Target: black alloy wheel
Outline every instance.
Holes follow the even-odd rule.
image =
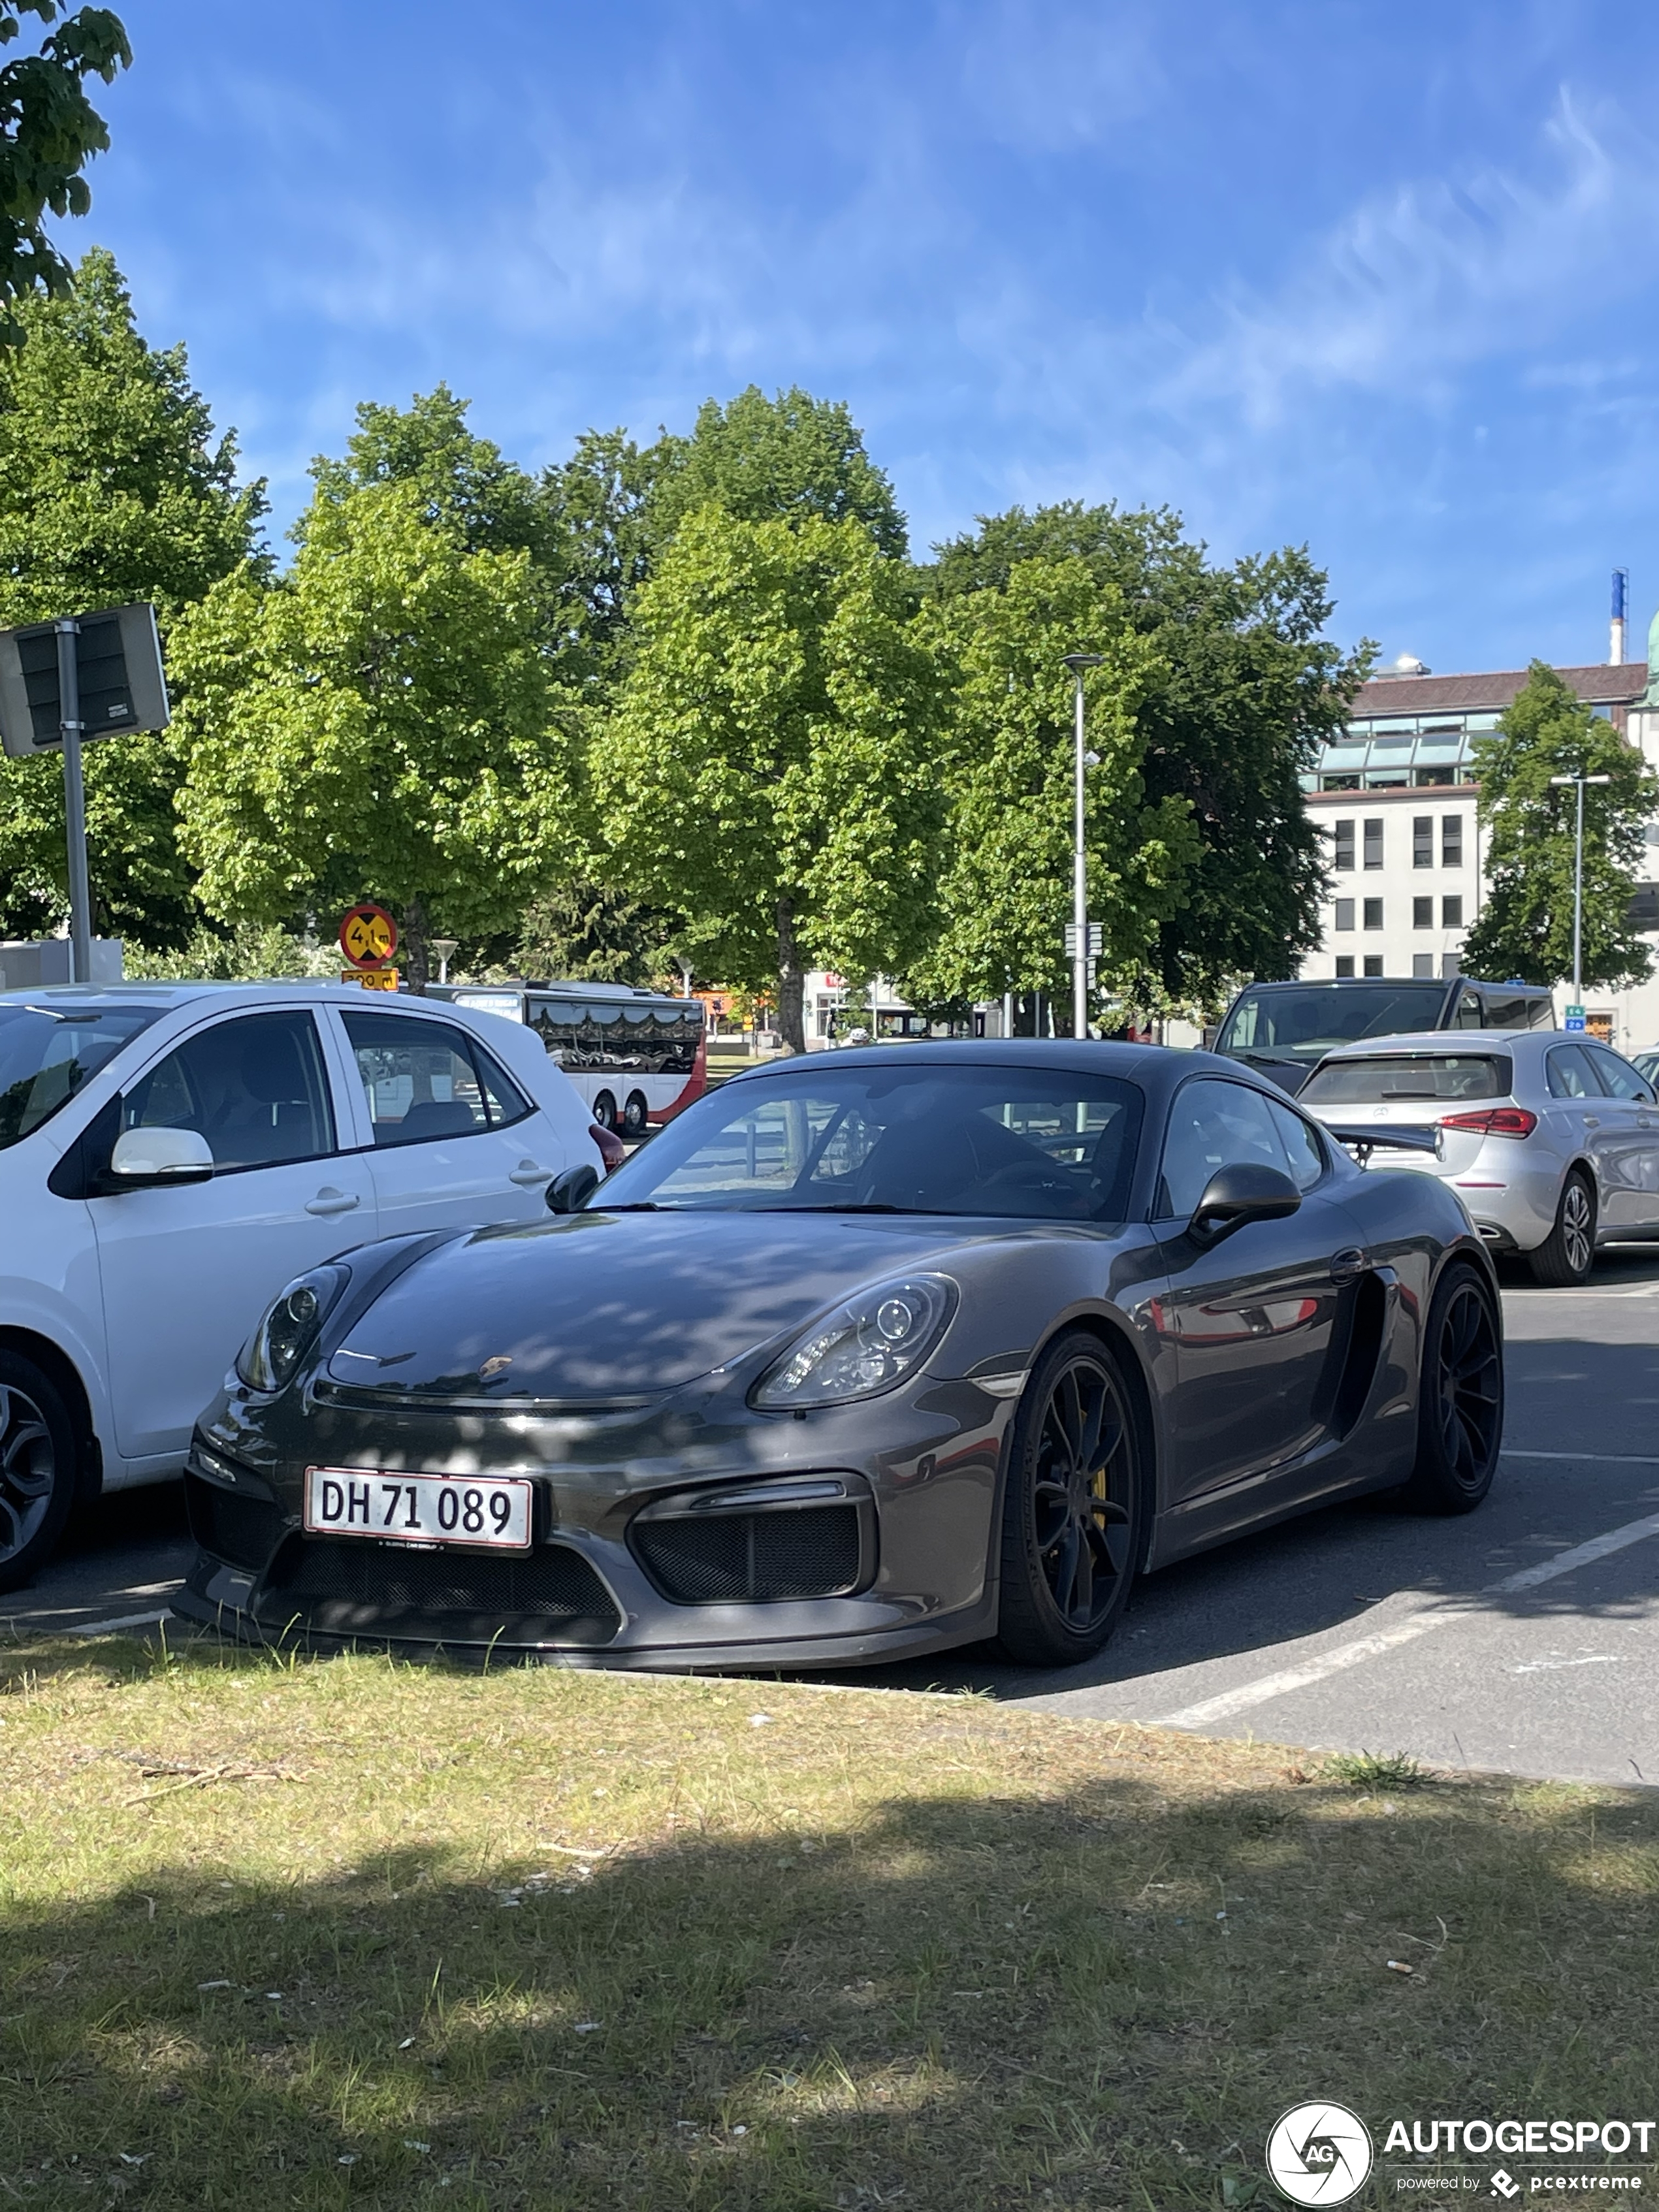
[[[636,1091],[628,1097],[623,1109],[622,1127],[623,1135],[631,1140],[642,1138],[647,1131],[648,1103],[642,1093]]]
[[[1441,1281],[1431,1303],[1425,1334],[1419,1392],[1419,1452],[1407,1494],[1409,1502],[1422,1510],[1447,1515],[1470,1511],[1486,1498],[1496,1470],[1503,1432],[1504,1382],[1498,1319],[1493,1296],[1486,1284],[1469,1268],[1457,1267]]]
[[[46,1375],[29,1360],[0,1352],[0,1592],[15,1589],[24,1583],[54,1549],[70,1512],[76,1486],[76,1459],[72,1427],[62,1398]]]
[[[607,1091],[600,1091],[593,1102],[591,1110],[593,1121],[602,1128],[608,1132],[615,1132],[617,1122],[617,1109],[614,1097]]]
[[[1141,1439],[1127,1386],[1115,1356],[1091,1334],[1074,1330],[1052,1345],[1028,1382],[1013,1424],[1004,1504],[999,1639],[1009,1657],[1022,1665],[1077,1664],[1101,1650],[1117,1622],[1140,1564],[1143,1490]]]

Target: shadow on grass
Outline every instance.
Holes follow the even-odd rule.
[[[112,1893],[31,1907],[0,1871],[0,2182],[30,2204],[259,2209],[361,2205],[758,2212],[1052,2207],[1146,2212],[1252,2201],[1267,2129],[1289,2103],[1325,2094],[1353,2105],[1382,2137],[1394,2116],[1647,2114],[1656,2087],[1638,1959],[1651,1957],[1659,1820],[1644,1802],[1615,1795],[1444,1784],[1391,1802],[1255,1767],[1248,1787],[1227,1780],[1243,1754],[1194,1745],[1164,1757],[1080,1759],[1073,1730],[1051,1775],[1011,1757],[1000,1779],[951,1782],[946,1737],[858,1802],[787,1790],[763,1832],[724,1831],[681,1790],[679,1825],[610,1856],[553,1850],[497,1860],[485,1831],[362,1855],[349,1820],[303,1844],[300,1794],[243,1800],[246,1854],[179,1850]],[[105,1827],[111,1855],[143,1847],[131,1769],[114,1769]],[[118,1681],[155,1662],[117,1651],[66,1663]],[[276,1855],[304,1872],[255,1881],[241,1869]],[[1360,2203],[1398,2201],[1385,2172]],[[844,1748],[859,1750],[858,1714],[848,1707]]]

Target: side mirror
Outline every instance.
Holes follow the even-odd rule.
[[[569,1214],[580,1210],[599,1188],[600,1180],[598,1170],[591,1165],[584,1164],[568,1168],[552,1182],[548,1189],[546,1202],[550,1212],[559,1214]]]
[[[1249,1222],[1286,1218],[1298,1210],[1302,1196],[1288,1176],[1271,1167],[1253,1163],[1236,1163],[1218,1168],[1207,1184],[1188,1225],[1188,1235],[1200,1246],[1212,1245]]]
[[[206,1181],[216,1172],[214,1158],[207,1140],[195,1130],[159,1127],[126,1129],[117,1137],[111,1155],[106,1188],[137,1188]]]

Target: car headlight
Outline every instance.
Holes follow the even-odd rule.
[[[932,1354],[948,1325],[958,1300],[955,1285],[941,1276],[919,1275],[889,1279],[859,1292],[811,1324],[766,1372],[750,1394],[750,1404],[767,1410],[802,1410],[875,1395],[894,1387]]]
[[[247,1388],[264,1395],[280,1391],[293,1376],[349,1279],[346,1268],[324,1265],[289,1282],[270,1305],[237,1357],[234,1371]]]

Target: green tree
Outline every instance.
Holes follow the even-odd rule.
[[[1583,904],[1583,979],[1587,983],[1618,989],[1644,981],[1651,972],[1652,954],[1628,919],[1647,823],[1659,810],[1659,779],[1613,726],[1581,702],[1550,665],[1534,659],[1526,684],[1502,717],[1497,732],[1477,740],[1474,750],[1480,818],[1488,833],[1486,900],[1463,947],[1463,967],[1477,977],[1553,985],[1571,975],[1577,793],[1550,781],[1557,775],[1607,775],[1610,782],[1585,790]]]
[[[22,343],[0,353],[0,627],[135,600],[157,603],[165,643],[179,612],[253,555],[264,504],[263,483],[238,486],[234,436],[216,437],[206,404],[191,384],[184,347],[152,349],[140,336],[114,259],[101,249],[88,253],[67,295],[20,302]],[[85,757],[90,870],[97,926],[149,945],[180,945],[200,916],[191,896],[192,873],[178,848],[173,797],[183,770],[177,737],[171,732],[118,737],[88,747]],[[36,934],[54,928],[67,909],[62,769],[55,757],[0,763],[0,932]]]
[[[70,289],[70,270],[44,230],[45,216],[84,216],[90,208],[90,193],[82,173],[89,157],[109,146],[106,128],[86,96],[85,83],[90,75],[112,82],[118,69],[131,65],[131,52],[120,20],[105,8],[88,7],[70,16],[32,54],[17,56],[0,69],[0,304],[35,294],[62,295]],[[0,0],[0,46],[15,43],[25,13],[50,26],[59,17],[57,0]],[[0,343],[15,343],[22,333],[17,319],[0,312]]]
[[[568,865],[568,744],[553,714],[544,583],[527,550],[491,544],[471,493],[469,451],[455,447],[439,409],[428,460],[416,437],[397,469],[319,464],[317,492],[295,533],[299,549],[290,572],[273,583],[251,564],[215,587],[174,633],[191,769],[179,799],[184,846],[200,868],[201,902],[225,921],[277,921],[307,913],[327,918],[362,896],[384,900],[399,919],[411,982],[424,988],[433,934],[477,937],[514,927],[535,891]]]
[[[701,971],[756,989],[775,977],[781,1030],[788,1049],[804,1048],[802,988],[805,969],[820,963],[859,976],[914,959],[933,927],[933,879],[943,800],[931,759],[947,704],[939,661],[908,617],[905,574],[858,520],[744,521],[712,505],[687,519],[635,604],[636,657],[589,765],[615,883],[676,918],[678,945]]]
[[[564,682],[605,694],[626,669],[632,596],[650,573],[650,532],[646,509],[656,464],[619,429],[582,434],[570,459],[544,471],[541,492],[560,551],[558,595],[561,677]]]
[[[646,512],[653,545],[660,550],[688,517],[712,502],[740,521],[859,521],[884,555],[902,560],[907,551],[906,528],[887,476],[869,458],[846,404],[818,400],[798,386],[769,399],[753,385],[723,406],[711,398],[702,405],[689,440],[665,434],[648,454],[652,476]]]
[[[1164,905],[1135,973],[1122,973],[1123,988],[1141,1005],[1215,1006],[1237,976],[1285,977],[1318,940],[1324,871],[1317,836],[1302,801],[1299,777],[1311,769],[1320,745],[1343,724],[1369,664],[1369,646],[1346,655],[1321,635],[1332,611],[1325,576],[1298,548],[1214,568],[1169,509],[1137,512],[1072,501],[980,520],[978,529],[939,548],[936,564],[921,574],[929,593],[944,603],[1006,589],[1018,563],[1079,559],[1120,596],[1125,618],[1154,651],[1135,708],[1143,803],[1184,802],[1197,837],[1177,901]]]
[[[526,977],[647,985],[669,969],[668,928],[660,912],[613,890],[579,878],[556,885],[531,903],[508,963],[511,974]]]
[[[1086,774],[1085,824],[1091,915],[1103,921],[1104,977],[1139,973],[1159,926],[1181,896],[1200,847],[1184,796],[1148,797],[1142,764],[1145,741],[1136,716],[1146,691],[1164,677],[1154,645],[1134,630],[1118,591],[1076,556],[1014,562],[1003,586],[945,600],[929,611],[927,626],[959,671],[951,733],[940,760],[952,798],[940,895],[941,933],[905,976],[906,994],[929,1006],[1067,987],[1063,929],[1071,918],[1073,840],[1073,681],[1060,656],[1073,651],[1100,653],[1103,664],[1085,675],[1088,745],[1099,760]]]

